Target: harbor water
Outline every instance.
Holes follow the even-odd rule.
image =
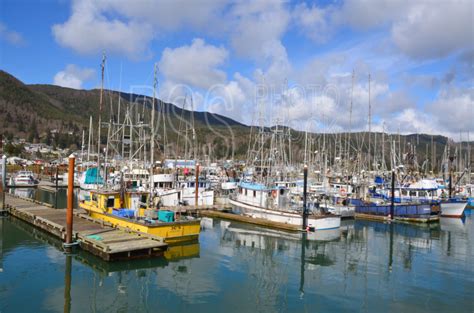
[[[324,232],[304,239],[300,234],[292,234],[216,219],[203,218],[199,243],[173,247],[162,258],[147,260],[107,263],[83,251],[67,256],[61,251],[61,243],[44,233],[13,217],[0,218],[0,312],[272,312],[472,312],[474,307],[474,223],[472,214],[468,210],[465,219],[443,219],[438,223],[428,226],[395,223],[388,224],[358,220],[343,222],[341,229]]]

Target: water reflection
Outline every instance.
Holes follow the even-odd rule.
[[[0,263],[5,270],[0,275],[0,311],[74,311],[85,312],[108,311],[162,311],[185,312],[193,311],[212,312],[351,311],[374,312],[385,310],[405,312],[446,312],[456,308],[460,311],[469,311],[472,307],[474,278],[473,259],[474,226],[470,215],[463,220],[447,219],[433,225],[388,224],[366,221],[346,221],[338,231],[311,237],[304,233],[289,233],[215,219],[203,219],[200,243],[171,247],[162,258],[127,262],[108,263],[82,251],[69,257],[62,254],[60,244],[46,234],[12,218],[0,219]],[[30,301],[24,301],[24,294],[30,294]]]
[[[67,188],[58,188],[57,193],[54,189],[48,190],[39,187],[37,188],[10,188],[8,192],[19,197],[33,199],[37,201],[49,204],[54,207],[62,209],[67,207]],[[75,190],[74,202],[77,208],[77,196],[80,190]]]

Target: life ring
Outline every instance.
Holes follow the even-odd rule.
[[[345,188],[341,188],[340,190],[340,194],[343,196],[347,195],[346,194],[346,192]]]
[[[277,191],[276,190],[272,190],[272,197],[275,198],[277,197]]]

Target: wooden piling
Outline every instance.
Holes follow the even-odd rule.
[[[67,207],[66,216],[66,244],[69,245],[72,243],[73,215],[73,209],[74,187],[74,176],[75,158],[72,154],[69,158],[68,181]]]
[[[303,229],[306,230],[308,225],[307,224],[307,214],[308,216],[307,207],[307,185],[308,169],[306,163],[304,166],[304,176],[303,195]]]
[[[394,218],[394,209],[395,203],[394,205],[395,189],[395,170],[392,170],[392,174],[391,189],[391,200],[390,215],[390,219],[393,220]]]
[[[198,205],[198,199],[199,193],[198,195],[199,189],[199,163],[196,163],[195,176],[195,206],[197,209]]]

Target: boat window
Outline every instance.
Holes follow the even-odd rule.
[[[92,201],[97,202],[97,195],[96,194],[92,194]]]
[[[106,203],[106,207],[109,208],[115,207],[114,206],[114,198],[112,197],[110,198],[108,198]]]
[[[256,190],[254,190],[253,193],[253,197],[256,197]]]
[[[280,195],[284,195],[285,190],[284,189],[280,189]]]
[[[416,198],[417,192],[415,191],[410,191],[410,196],[413,197],[415,196]]]
[[[140,207],[146,207],[147,199],[147,195],[145,194],[144,193],[141,197],[141,203],[142,203]]]
[[[426,192],[424,191],[419,191],[419,196],[421,197],[425,197],[426,196]]]
[[[242,189],[243,188],[239,187],[239,193],[242,194]]]
[[[247,189],[245,189],[245,194],[247,197]]]
[[[405,196],[407,195],[407,191],[406,190],[402,190],[402,195]]]

